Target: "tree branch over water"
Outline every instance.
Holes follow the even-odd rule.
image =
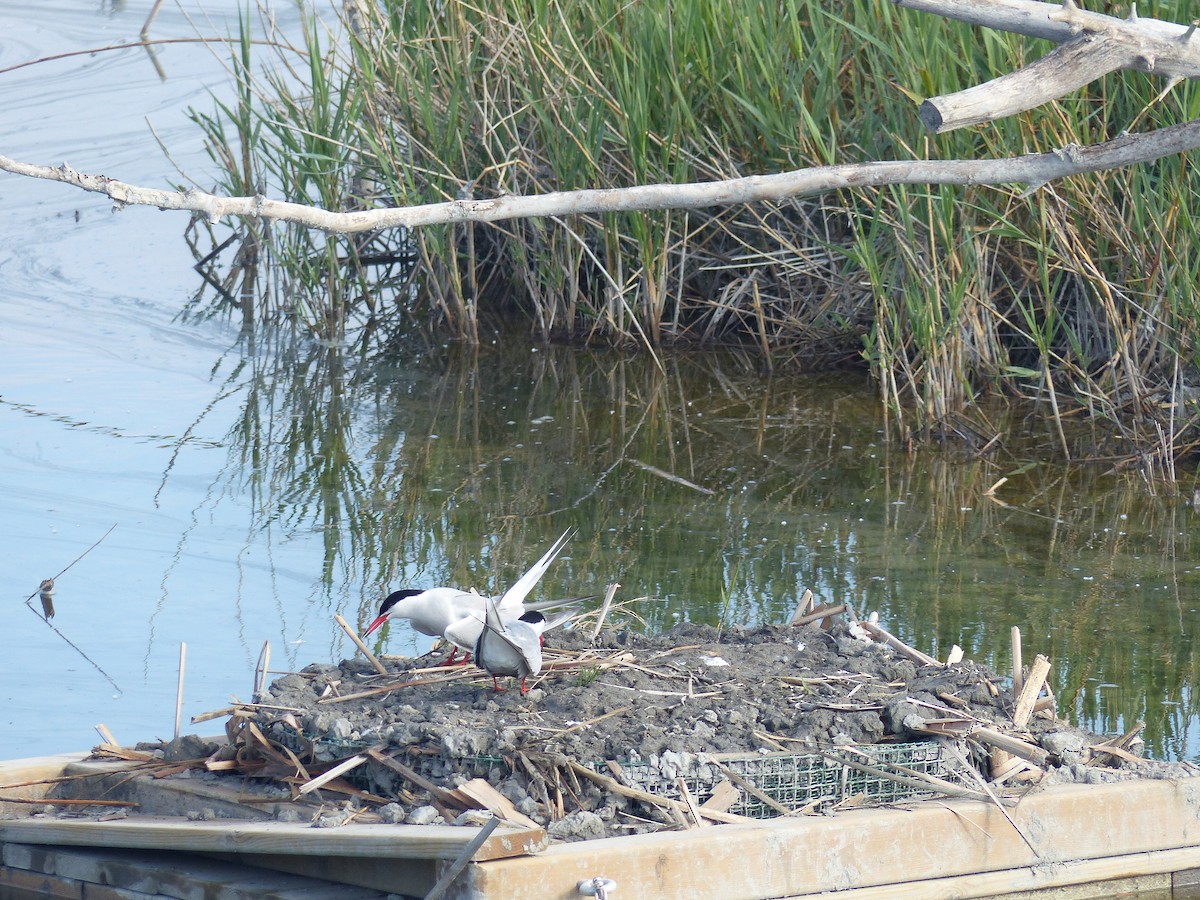
[[[1072,145],[1053,151],[992,160],[886,161],[815,167],[787,172],[689,184],[660,184],[468,200],[347,212],[338,212],[264,197],[222,197],[197,190],[173,191],[135,186],[106,176],[78,172],[68,165],[48,166],[24,163],[0,155],[0,171],[69,184],[86,191],[104,194],[121,206],[138,205],[199,213],[214,222],[226,217],[288,222],[333,233],[353,233],[400,227],[416,227],[457,222],[491,222],[522,218],[661,209],[686,209],[781,199],[891,184],[1027,185],[1032,191],[1055,179],[1160,159],[1200,147],[1200,119],[1146,133],[1124,135],[1095,145]]]

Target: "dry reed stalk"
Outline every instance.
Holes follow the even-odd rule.
[[[613,779],[592,770],[570,759],[565,759],[565,765],[575,773],[602,786],[609,791],[629,798],[638,800],[678,814],[684,814],[689,811],[682,802],[625,786]],[[757,821],[747,817],[722,812],[701,806],[697,810],[703,817],[711,821],[728,823],[751,822]]]
[[[1022,691],[1024,681],[1021,640],[1021,633],[1018,626],[1012,626],[1011,631],[1012,675],[1014,693],[1018,694]]]
[[[384,675],[389,674],[387,669],[383,665],[371,652],[358,635],[339,614],[335,614],[334,618],[336,622],[345,632],[356,646],[364,655],[379,674]]]
[[[620,585],[618,582],[612,582],[607,587],[605,596],[597,616],[597,620],[590,635],[590,640],[595,641],[602,627],[616,592]]]
[[[1051,667],[1049,660],[1044,656],[1040,654],[1036,656],[1030,673],[1018,695],[1013,714],[1013,723],[1015,728],[1022,730],[1027,726],[1029,720],[1033,713],[1036,701],[1045,683]]]
[[[874,639],[891,647],[898,653],[922,666],[929,666],[942,667],[942,662],[904,643],[873,622],[860,621],[859,625]]]

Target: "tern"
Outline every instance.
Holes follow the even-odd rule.
[[[535,564],[498,598],[485,597],[474,591],[464,591],[454,588],[440,587],[423,590],[404,589],[392,593],[381,604],[379,614],[365,630],[364,636],[370,635],[392,617],[407,619],[414,630],[425,635],[444,638],[455,646],[447,663],[451,663],[460,648],[467,654],[473,652],[478,633],[475,629],[482,631],[488,608],[494,606],[500,619],[505,622],[515,620],[531,610],[561,606],[575,601],[548,601],[537,604],[525,604],[525,598],[545,573],[556,556],[561,552],[572,532],[569,528]],[[469,620],[457,630],[452,626]]]
[[[523,696],[528,690],[526,681],[529,675],[538,675],[542,666],[541,636],[550,623],[540,612],[532,611],[517,619],[503,620],[497,604],[488,602],[485,613],[486,620],[473,647],[477,665],[493,677],[494,692],[501,692],[497,676],[506,675],[520,678],[520,692]]]

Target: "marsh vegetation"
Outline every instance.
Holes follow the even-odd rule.
[[[296,229],[242,227],[237,273],[255,281],[225,288],[249,319],[289,317],[322,338],[343,339],[416,327],[472,343],[498,317],[525,321],[533,339],[633,344],[653,354],[670,345],[734,345],[754,351],[762,370],[854,366],[869,370],[903,442],[953,436],[983,447],[997,434],[977,401],[995,394],[1032,401],[1058,454],[1101,459],[1173,481],[1175,461],[1197,446],[1197,229],[1189,212],[1198,178],[1185,157],[1154,164],[1073,178],[1026,195],[1014,189],[884,187],[785,202],[720,208],[454,225],[344,237]],[[1200,96],[1188,82],[1159,97],[1163,84],[1133,73],[1111,75],[1065,100],[990,126],[932,137],[923,134],[913,103],[1019,66],[1045,52],[1045,44],[900,10],[886,0],[851,0],[834,8],[811,0],[731,6],[688,0],[470,3],[390,0],[377,8],[350,4],[338,31],[312,21],[302,45],[280,43],[266,52],[245,38],[233,60],[238,99],[197,115],[230,193],[247,194],[264,185],[292,200],[340,210],[583,188],[698,181],[873,159],[986,158],[1095,142],[1194,118]],[[1142,3],[1140,13],[1186,22],[1196,11],[1186,1]],[[1068,424],[1086,420],[1094,438],[1082,451],[1067,438]]]

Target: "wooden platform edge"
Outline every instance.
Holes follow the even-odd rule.
[[[27,818],[0,820],[0,843],[152,849],[197,852],[232,852],[295,855],[318,854],[337,856],[406,859],[455,859],[478,832],[477,828],[429,825],[346,825],[334,828],[318,828],[290,823],[235,820],[192,821],[154,817],[131,817],[107,821],[53,818]],[[550,842],[543,828],[497,830],[477,852],[475,860],[491,860],[543,851]]]
[[[832,893],[848,900],[898,900],[910,897],[986,897],[1051,886],[1169,873],[1200,866],[1200,778],[1175,781],[1138,780],[1104,785],[1067,785],[1051,787],[1026,796],[1010,813],[1031,843],[1032,848],[992,804],[966,800],[928,802],[899,809],[853,810],[830,817],[766,820],[760,825],[735,825],[556,845],[535,858],[501,860],[470,866],[468,895],[508,900],[525,896],[566,896],[581,882],[600,876],[617,882],[621,894],[647,899],[718,895],[725,900],[760,900],[764,898],[809,898]]]

